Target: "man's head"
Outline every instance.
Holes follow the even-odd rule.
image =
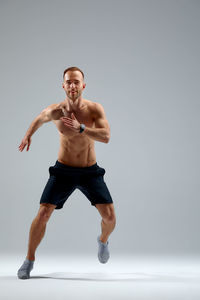
[[[67,97],[74,101],[81,96],[82,92],[86,85],[86,84],[84,81],[84,74],[79,68],[75,67],[71,67],[69,68],[64,70],[63,77],[63,81],[62,86],[66,93]]]

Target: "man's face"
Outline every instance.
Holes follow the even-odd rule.
[[[62,86],[66,93],[67,97],[74,101],[79,97],[81,96],[82,92],[86,85],[84,82],[82,75],[82,73],[78,71],[69,71],[67,72],[66,72],[64,77]]]

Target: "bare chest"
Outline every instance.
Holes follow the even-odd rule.
[[[68,111],[64,109],[62,109],[62,112],[60,117],[64,116],[72,119],[71,113],[73,112],[73,113],[80,124],[82,123],[85,124],[86,127],[94,127],[94,120],[92,115],[90,111],[86,108],[79,112],[72,111]],[[74,136],[81,135],[65,125],[60,119],[56,119],[58,120],[53,120],[53,121],[57,128],[60,134],[61,134],[69,138]]]

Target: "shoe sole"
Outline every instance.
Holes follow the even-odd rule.
[[[21,276],[18,275],[18,278],[21,279],[29,279],[31,277],[29,276],[25,276],[27,275]]]

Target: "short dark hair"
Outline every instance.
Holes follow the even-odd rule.
[[[82,74],[84,80],[84,74],[82,70],[81,70],[77,67],[70,67],[66,69],[65,69],[63,73],[63,78],[64,80],[65,73],[69,71],[80,71]]]

